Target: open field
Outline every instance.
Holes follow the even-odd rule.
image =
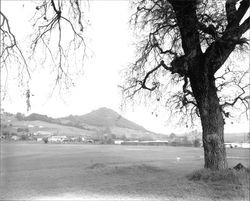
[[[185,176],[188,174],[203,167],[203,152],[201,148],[158,146],[130,146],[108,145],[87,145],[57,144],[14,144],[1,144],[1,167],[0,190],[0,200],[11,200],[15,199],[36,200],[143,200],[210,200],[248,200],[247,193],[234,187],[210,184],[211,183],[189,181]],[[249,149],[227,149],[229,166],[232,167],[240,162],[249,168]],[[177,161],[176,157],[181,159]]]

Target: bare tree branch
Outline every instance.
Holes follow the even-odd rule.
[[[31,46],[32,50],[32,56],[34,56],[37,51],[38,45],[42,44],[46,44],[45,47],[49,53],[53,62],[55,65],[55,71],[57,72],[55,81],[55,85],[60,85],[62,80],[68,89],[68,85],[75,85],[67,70],[70,69],[68,58],[70,51],[73,56],[75,51],[81,52],[82,62],[86,54],[86,45],[85,40],[83,34],[84,29],[82,19],[82,13],[79,0],[70,0],[69,2],[65,2],[61,0],[56,1],[52,0],[45,0],[40,4],[36,8],[36,13],[33,18],[35,22],[34,22],[33,26],[36,30],[31,37],[33,38]],[[51,38],[55,36],[57,33],[57,48],[53,45],[55,42],[54,37],[51,41]],[[69,14],[64,12],[66,8],[70,9]],[[69,34],[65,34],[65,32],[70,33],[71,30],[71,35],[69,39]],[[64,41],[67,41],[68,46],[64,45],[67,43]],[[79,51],[80,47],[82,50]]]
[[[12,32],[10,27],[8,18],[6,17],[2,11],[0,11],[0,17],[1,21],[0,28],[0,35],[1,41],[0,46],[1,44],[0,53],[1,66],[4,65],[5,67],[7,61],[11,56],[16,54],[19,55],[22,60],[24,64],[24,66],[29,78],[31,78],[27,62],[18,44],[15,36]]]

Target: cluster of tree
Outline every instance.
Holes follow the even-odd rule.
[[[112,134],[106,134],[102,135],[99,135],[92,138],[93,142],[99,144],[114,144],[114,140],[116,139],[116,135]]]
[[[19,134],[19,133],[7,131],[3,131],[2,134],[3,137],[2,138],[6,140],[12,140],[14,136],[17,136],[19,140],[24,140],[22,141],[31,140],[35,140],[26,133]]]
[[[8,131],[3,131],[2,134],[3,138],[7,140],[10,140],[12,137],[13,136],[17,135],[16,134],[16,133]]]
[[[185,135],[186,136],[178,136],[173,133],[172,132],[169,136],[169,140],[170,140],[169,144],[171,145],[178,146],[189,146],[200,147],[201,145],[201,140],[199,138],[189,139],[189,137]]]
[[[25,115],[19,112],[18,113],[17,112],[15,116],[17,120],[21,121],[25,120]]]
[[[33,113],[28,116],[24,118],[24,120],[29,121],[37,121],[35,120],[44,121],[49,123],[53,123],[54,119],[50,117],[46,116],[48,115],[43,115],[35,113]]]
[[[19,128],[21,127],[17,128],[17,132],[23,132],[28,133],[29,131],[29,129],[27,128]]]

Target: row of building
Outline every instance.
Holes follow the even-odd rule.
[[[243,142],[241,143],[233,142],[231,143],[224,143],[226,148],[250,148],[250,142]]]

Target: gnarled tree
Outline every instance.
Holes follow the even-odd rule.
[[[247,40],[244,35],[250,27],[250,17],[245,17],[249,6],[249,0],[227,0],[223,1],[203,0],[139,0],[134,2],[134,7],[137,8],[132,17],[131,22],[137,29],[142,40],[138,45],[138,57],[136,61],[126,72],[126,81],[124,87],[124,95],[131,98],[146,91],[158,101],[165,98],[166,100],[166,105],[178,110],[192,118],[194,113],[200,118],[203,132],[203,142],[205,163],[205,167],[214,170],[223,169],[227,167],[226,155],[224,144],[224,120],[231,115],[226,108],[233,107],[237,105],[245,107],[246,115],[249,108],[248,97],[249,86],[248,73],[243,70],[234,71],[232,66],[223,64],[228,60],[231,53],[244,48]],[[236,89],[234,94],[230,92],[230,96],[223,96],[220,91],[229,85],[233,85]],[[173,84],[177,87],[172,88]]]

